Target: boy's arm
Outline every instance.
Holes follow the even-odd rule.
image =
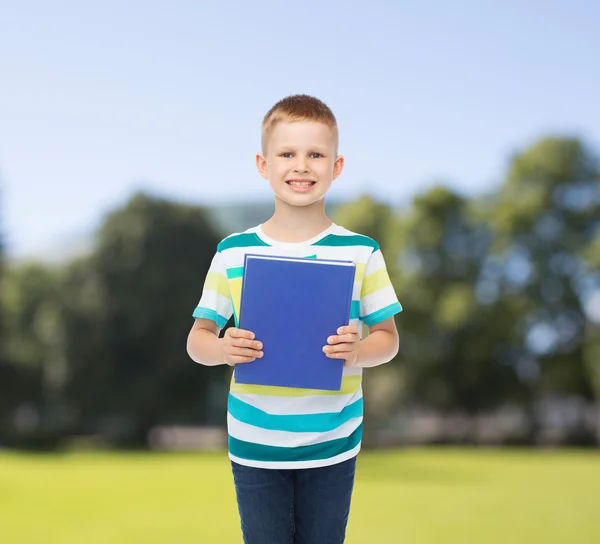
[[[232,327],[227,330],[223,338],[219,338],[219,329],[216,323],[211,320],[197,317],[188,335],[187,344],[187,352],[191,359],[200,364],[211,366],[226,364],[232,366],[239,363],[250,362],[262,357],[262,343],[254,340],[254,336],[252,332]]]
[[[390,317],[382,322],[369,327],[369,336],[360,342],[357,359],[353,366],[364,367],[373,367],[390,361],[398,353],[399,345],[399,339],[394,317]]]
[[[216,323],[208,319],[196,318],[192,327],[188,335],[187,344],[187,352],[191,359],[196,362],[208,366],[213,366],[225,364],[222,351],[222,339],[218,337],[219,329]]]
[[[345,359],[345,366],[364,367],[373,367],[388,362],[397,354],[399,346],[398,334],[393,316],[379,323],[371,326],[370,325],[368,337],[361,341],[357,326],[353,325],[342,327],[338,330],[338,334],[328,338],[328,345],[323,348],[329,358]]]

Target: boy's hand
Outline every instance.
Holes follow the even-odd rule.
[[[342,327],[337,330],[338,335],[330,336],[327,341],[328,345],[323,347],[323,351],[326,353],[327,357],[345,360],[345,366],[354,366],[357,360],[360,344],[360,338],[357,325],[351,325]]]
[[[255,336],[252,332],[238,328],[230,327],[225,333],[221,345],[222,358],[223,362],[230,366],[240,363],[252,362],[257,358],[262,358],[263,354],[262,349],[262,342],[254,340]]]

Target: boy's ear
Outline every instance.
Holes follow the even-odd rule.
[[[344,165],[344,157],[340,155],[338,155],[334,163],[333,172],[333,178],[331,179],[335,180],[342,172]]]
[[[256,158],[256,163],[257,169],[260,175],[264,178],[268,180],[268,173],[267,162],[262,153],[257,153]]]

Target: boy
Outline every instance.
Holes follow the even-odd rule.
[[[379,246],[374,240],[351,232],[331,222],[324,212],[324,197],[331,184],[342,173],[344,158],[338,155],[338,132],[336,119],[330,109],[318,99],[305,95],[294,95],[278,101],[265,116],[262,126],[262,152],[256,155],[256,165],[260,175],[269,181],[275,197],[274,215],[263,224],[225,238],[219,245],[206,279],[201,299],[193,314],[196,320],[188,336],[187,351],[193,360],[204,365],[243,364],[263,357],[263,344],[252,332],[232,327],[219,339],[219,334],[233,313],[237,326],[241,293],[242,267],[246,253],[352,260],[357,264],[350,323],[323,340],[327,357],[345,360],[342,388],[339,392],[237,384],[232,379],[228,403],[228,447],[245,544],[336,544],[344,542],[354,480],[356,455],[360,449],[363,413],[361,379],[362,368],[375,366],[391,360],[398,352],[398,336],[393,316],[402,309],[391,284]]]

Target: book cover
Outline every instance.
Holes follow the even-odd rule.
[[[264,357],[249,363],[242,363],[235,366],[235,379],[237,383],[340,391],[344,360],[328,358],[322,349],[330,335],[335,335],[339,327],[348,325],[349,321],[356,267],[353,262],[321,259],[285,257],[247,254],[245,258],[239,321],[239,327],[254,332],[256,339],[263,343]]]

